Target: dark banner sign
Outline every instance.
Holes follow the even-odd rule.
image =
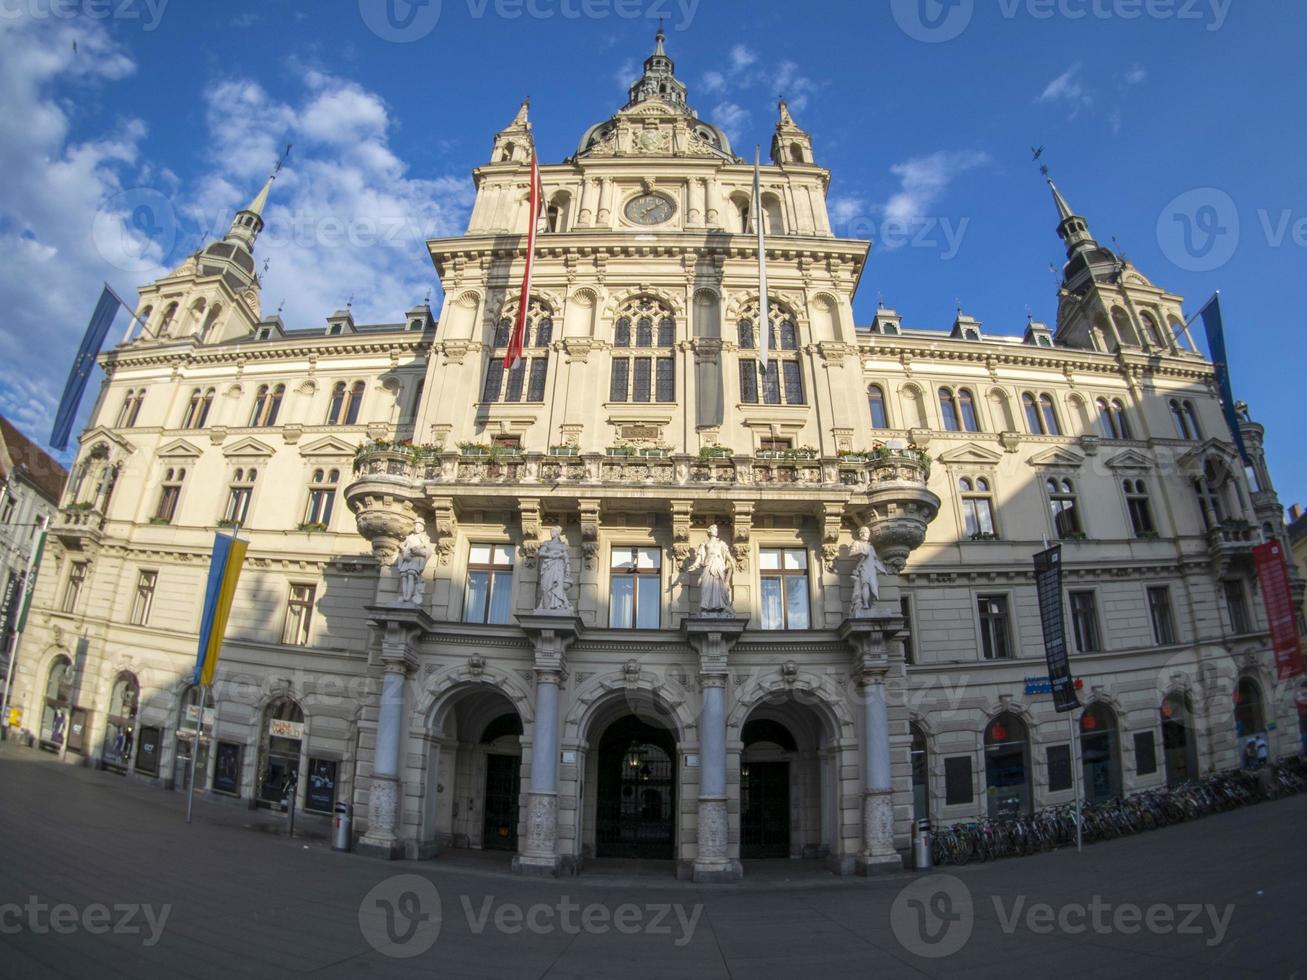
[[[219,741],[216,746],[212,788],[218,792],[239,796],[240,787],[242,746],[238,744]]]
[[[20,601],[23,593],[23,583],[25,576],[25,572],[13,572],[8,577],[4,590],[0,595],[0,655],[7,651],[7,642],[15,624]]]
[[[1284,680],[1304,673],[1304,665],[1287,568],[1280,543],[1273,541],[1256,546],[1253,550],[1255,565],[1267,614],[1279,680]]]
[[[331,814],[334,806],[337,774],[337,762],[329,760],[312,759],[309,765],[309,778],[305,801],[305,810]]]
[[[159,770],[159,764],[161,731],[158,727],[150,726],[143,726],[140,730],[136,760],[136,770],[147,775],[157,775]]]
[[[1080,707],[1070,669],[1066,642],[1062,595],[1061,545],[1056,545],[1034,556],[1035,577],[1050,685],[1056,712],[1072,711]]]

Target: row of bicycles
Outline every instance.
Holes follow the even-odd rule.
[[[1084,804],[1081,810],[1081,837],[1086,844],[1138,833],[1307,790],[1307,760],[1295,756],[1260,770],[1241,769],[1217,773],[1170,788],[1156,789],[1100,803]],[[1066,805],[1047,808],[1030,815],[1006,819],[986,819],[938,829],[932,837],[932,860],[937,865],[964,865],[970,862],[1028,855],[1076,844],[1077,833],[1075,807]]]

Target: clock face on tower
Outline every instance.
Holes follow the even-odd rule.
[[[638,224],[651,225],[662,223],[670,219],[675,211],[675,203],[669,198],[659,193],[648,193],[634,197],[625,205],[624,213],[628,220]]]

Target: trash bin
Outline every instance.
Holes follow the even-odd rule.
[[[918,870],[928,869],[932,867],[931,845],[931,836],[929,822],[925,820],[920,820],[914,838],[914,867]]]
[[[333,841],[333,849],[339,851],[349,851],[351,844],[351,820],[349,803],[339,802],[334,806]]]

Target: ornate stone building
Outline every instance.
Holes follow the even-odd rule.
[[[948,822],[1069,801],[1078,768],[1093,799],[1237,764],[1237,732],[1266,731],[1277,754],[1297,746],[1291,685],[1277,682],[1250,557],[1263,533],[1281,534],[1255,423],[1246,424],[1256,481],[1251,486],[1224,423],[1208,364],[1184,330],[1180,300],[1092,238],[1088,224],[1052,189],[1068,259],[1055,330],[1031,321],[1022,337],[995,335],[962,314],[949,330],[910,329],[888,308],[857,326],[851,306],[871,245],[833,234],[812,141],[782,104],[756,210],[752,166],[691,109],[660,38],[625,106],[585,132],[572,157],[540,168],[545,200],[521,366],[502,370],[523,267],[533,137],[526,105],[494,139],[465,235],[427,243],[445,295],[438,316],[418,305],[395,324],[357,325],[347,309],[306,331],[262,316],[253,253],[269,188],[237,216],[229,234],[140,292],[144,333],[102,357],[108,379],[81,447],[25,648],[20,705],[43,743],[59,749],[59,713],[79,718],[84,758],[180,787],[198,739],[203,790],[235,804],[325,812],[338,800],[352,802],[364,849],[424,858],[451,847],[503,848],[521,870],[574,871],[596,856],[664,858],[698,880],[732,879],[761,857],[813,858],[843,873],[899,866],[915,817]],[[188,683],[214,525],[239,524],[251,544],[209,710]],[[1046,674],[1030,556],[1057,539],[1064,543],[1071,657],[1086,705],[1075,742],[1039,682]],[[769,322],[759,324],[756,220],[768,231]],[[771,357],[760,371],[759,330],[769,329]]]

